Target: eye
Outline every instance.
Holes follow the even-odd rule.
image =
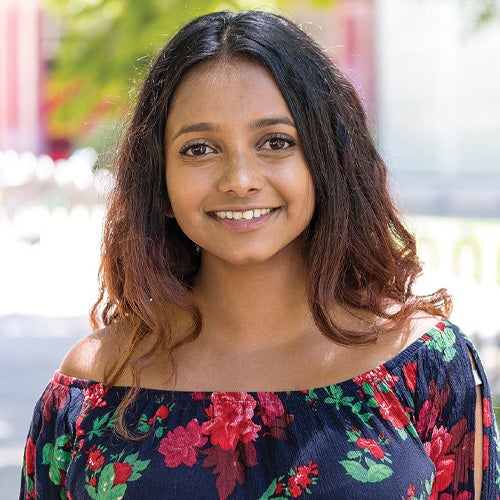
[[[281,134],[277,134],[270,137],[264,138],[260,149],[268,150],[279,151],[287,149],[296,145],[296,141],[292,137],[285,135]]]
[[[215,149],[211,147],[205,142],[197,142],[195,143],[191,143],[186,145],[180,150],[180,154],[193,157],[198,156],[202,156],[213,153],[216,153]]]

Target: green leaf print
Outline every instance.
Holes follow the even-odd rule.
[[[97,498],[105,498],[99,495],[109,492],[111,490],[114,478],[113,464],[107,464],[100,473],[97,488],[97,494],[98,494]]]
[[[70,434],[65,434],[58,437],[54,444],[50,443],[46,443],[42,450],[42,463],[45,465],[49,465],[49,476],[52,482],[56,485],[61,485],[61,470],[66,471],[71,460],[71,451],[69,451]]]
[[[88,494],[91,499],[95,500],[97,497],[97,495],[96,488],[91,486],[87,484],[85,487]]]
[[[336,384],[324,389],[330,395],[324,399],[324,404],[333,404],[338,411],[341,406],[350,408],[351,412],[359,418],[367,427],[371,428],[368,422],[372,417],[372,413],[360,413],[363,407],[363,403],[361,401],[353,402],[357,398],[350,396],[344,396],[342,388],[340,385]]]
[[[375,483],[380,482],[390,477],[393,473],[391,468],[384,464],[374,464],[369,467],[367,474],[367,478],[369,483]]]
[[[275,479],[269,486],[265,492],[263,494],[258,500],[268,500],[273,497],[274,494],[276,490],[276,487],[277,483],[283,479],[282,475],[279,479]]]
[[[344,460],[339,462],[344,468],[348,474],[356,480],[363,483],[378,483],[390,477],[393,473],[391,468],[384,464],[378,464],[370,460],[370,465],[366,469],[363,465],[356,461],[350,460]]]
[[[428,342],[428,345],[431,350],[434,350],[442,353],[444,361],[448,362],[452,361],[455,356],[457,352],[454,346],[456,340],[455,335],[452,329],[447,326],[443,331],[439,330]]]
[[[363,393],[367,396],[374,396],[375,393],[373,387],[369,384],[366,382],[362,382],[361,386]]]
[[[348,460],[344,460],[339,462],[344,468],[348,474],[356,480],[364,483],[368,482],[367,477],[367,470],[359,462],[355,461]]]
[[[100,437],[103,435],[105,428],[110,429],[114,428],[116,421],[115,412],[108,412],[101,418],[96,418],[93,423],[93,427],[91,431],[87,434],[89,442],[95,437]]]

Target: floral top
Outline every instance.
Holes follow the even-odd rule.
[[[352,379],[329,386],[301,391],[277,392],[192,392],[143,389],[127,415],[127,423],[141,439],[127,441],[113,431],[116,407],[128,391],[125,387],[108,387],[98,382],[72,378],[57,372],[36,406],[26,446],[20,498],[61,499],[266,499],[306,498],[323,499],[473,499],[474,467],[473,461],[476,390],[468,351],[475,357],[483,389],[483,500],[500,499],[499,441],[492,412],[490,392],[482,367],[473,346],[457,327],[448,322],[441,322],[385,364]]]

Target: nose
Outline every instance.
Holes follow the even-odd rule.
[[[240,197],[244,197],[256,193],[262,189],[263,183],[263,176],[255,160],[244,154],[230,155],[223,164],[223,170],[219,178],[218,187],[221,192],[232,194]]]

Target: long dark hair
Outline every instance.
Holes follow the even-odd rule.
[[[188,312],[193,320],[191,332],[181,343],[187,342],[200,334],[203,319],[192,298],[191,285],[200,263],[194,244],[182,232],[174,219],[165,216],[169,206],[165,176],[165,152],[164,131],[174,92],[187,72],[203,61],[225,58],[244,58],[265,66],[273,76],[292,113],[314,183],[316,203],[314,215],[304,237],[304,259],[307,270],[310,308],[317,326],[326,336],[341,344],[365,344],[373,341],[382,333],[401,324],[418,309],[443,317],[449,314],[451,302],[445,290],[441,290],[430,296],[414,296],[411,288],[421,271],[414,238],[403,226],[388,192],[386,168],[374,145],[363,108],[353,87],[317,44],[293,22],[272,13],[251,11],[242,13],[219,12],[199,17],[182,28],[160,52],[145,78],[130,124],[125,132],[114,163],[116,182],[106,219],[101,270],[101,294],[90,315],[96,328],[100,319],[106,326],[123,320],[132,330],[127,350],[108,375],[106,382],[112,384],[127,366],[131,367],[137,391],[141,371],[151,362],[157,349],[174,349],[164,311],[173,306]],[[360,331],[341,328],[332,316],[332,304],[340,304],[350,310],[362,310],[385,320]],[[150,351],[138,357],[136,347],[147,337],[153,339]],[[399,304],[394,313],[387,313],[387,303]],[[125,409],[137,393],[133,391],[123,405]]]

